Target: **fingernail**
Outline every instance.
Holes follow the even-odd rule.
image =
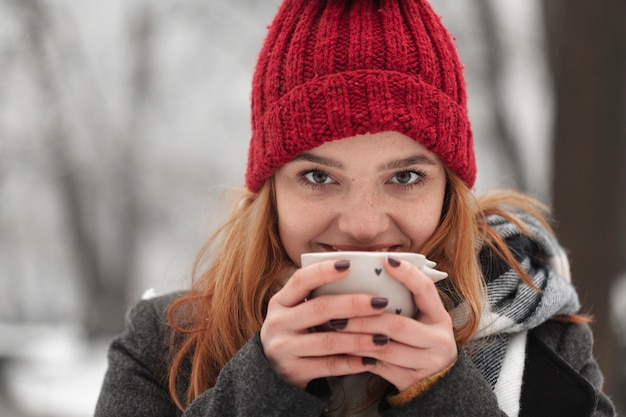
[[[367,366],[370,365],[376,365],[377,361],[375,358],[367,357],[362,357],[362,364]]]
[[[347,326],[348,320],[349,319],[333,319],[329,321],[329,326],[333,329],[343,329]]]
[[[400,265],[401,261],[396,258],[391,256],[388,256],[387,260],[390,266],[395,267],[401,266]]]
[[[348,260],[338,260],[340,261],[336,261],[334,265],[335,269],[339,272],[342,272],[350,268],[350,261]]]
[[[371,299],[371,304],[373,308],[377,309],[381,309],[385,308],[388,304],[388,299],[386,298],[379,297],[375,297]]]
[[[384,345],[388,344],[390,340],[388,336],[378,334],[373,336],[373,343],[376,345]]]

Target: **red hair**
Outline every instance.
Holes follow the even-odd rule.
[[[282,248],[278,234],[273,177],[266,181],[257,194],[245,191],[234,208],[229,219],[202,248],[194,265],[194,274],[198,277],[189,293],[176,300],[169,308],[168,319],[173,329],[172,342],[173,353],[169,381],[170,392],[175,403],[182,409],[203,392],[214,385],[222,368],[249,339],[261,328],[269,300],[293,271],[295,267]],[[516,270],[526,284],[533,286],[531,279],[518,263],[504,241],[485,221],[487,214],[497,214],[504,217],[524,231],[525,227],[517,218],[502,208],[503,204],[520,208],[541,220],[547,229],[551,230],[546,217],[547,211],[544,205],[529,197],[513,191],[494,191],[476,199],[463,180],[446,167],[448,179],[445,205],[440,224],[421,251],[437,263],[439,268],[449,273],[449,287],[439,289],[445,307],[449,309],[464,300],[469,308],[468,321],[454,329],[456,342],[461,346],[469,342],[477,330],[485,299],[485,287],[478,259],[479,243],[489,246],[499,257]],[[556,318],[572,322],[588,322],[588,317],[576,315]]]

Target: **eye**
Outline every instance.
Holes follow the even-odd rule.
[[[422,180],[426,176],[422,173],[413,171],[401,171],[396,173],[391,177],[390,182],[401,185],[410,185]]]
[[[300,173],[300,180],[304,185],[315,188],[320,187],[324,185],[337,183],[330,175],[325,172],[317,169],[312,170],[304,171]]]
[[[331,176],[323,171],[317,170],[313,170],[311,171],[305,172],[301,174],[304,179],[310,183],[316,185],[329,184],[334,182]]]

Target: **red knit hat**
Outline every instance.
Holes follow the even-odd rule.
[[[418,141],[436,155],[471,188],[475,182],[476,170],[472,135],[468,117],[463,70],[454,43],[438,17],[425,0],[285,0],[274,19],[259,56],[253,79],[252,100],[252,136],[249,148],[246,187],[256,193],[265,180],[284,164],[303,152],[330,141],[367,133],[398,131]]]

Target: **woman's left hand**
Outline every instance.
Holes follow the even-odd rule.
[[[401,261],[399,265],[394,267],[394,259],[384,265],[390,275],[407,287],[413,294],[418,312],[415,319],[389,313],[373,317],[351,318],[345,328],[337,331],[352,333],[377,334],[386,336],[390,339],[388,344],[381,350],[358,352],[359,356],[377,358],[377,364],[369,371],[380,376],[391,383],[401,392],[419,381],[443,370],[456,360],[458,353],[453,331],[452,319],[444,307],[434,282],[414,265]]]

